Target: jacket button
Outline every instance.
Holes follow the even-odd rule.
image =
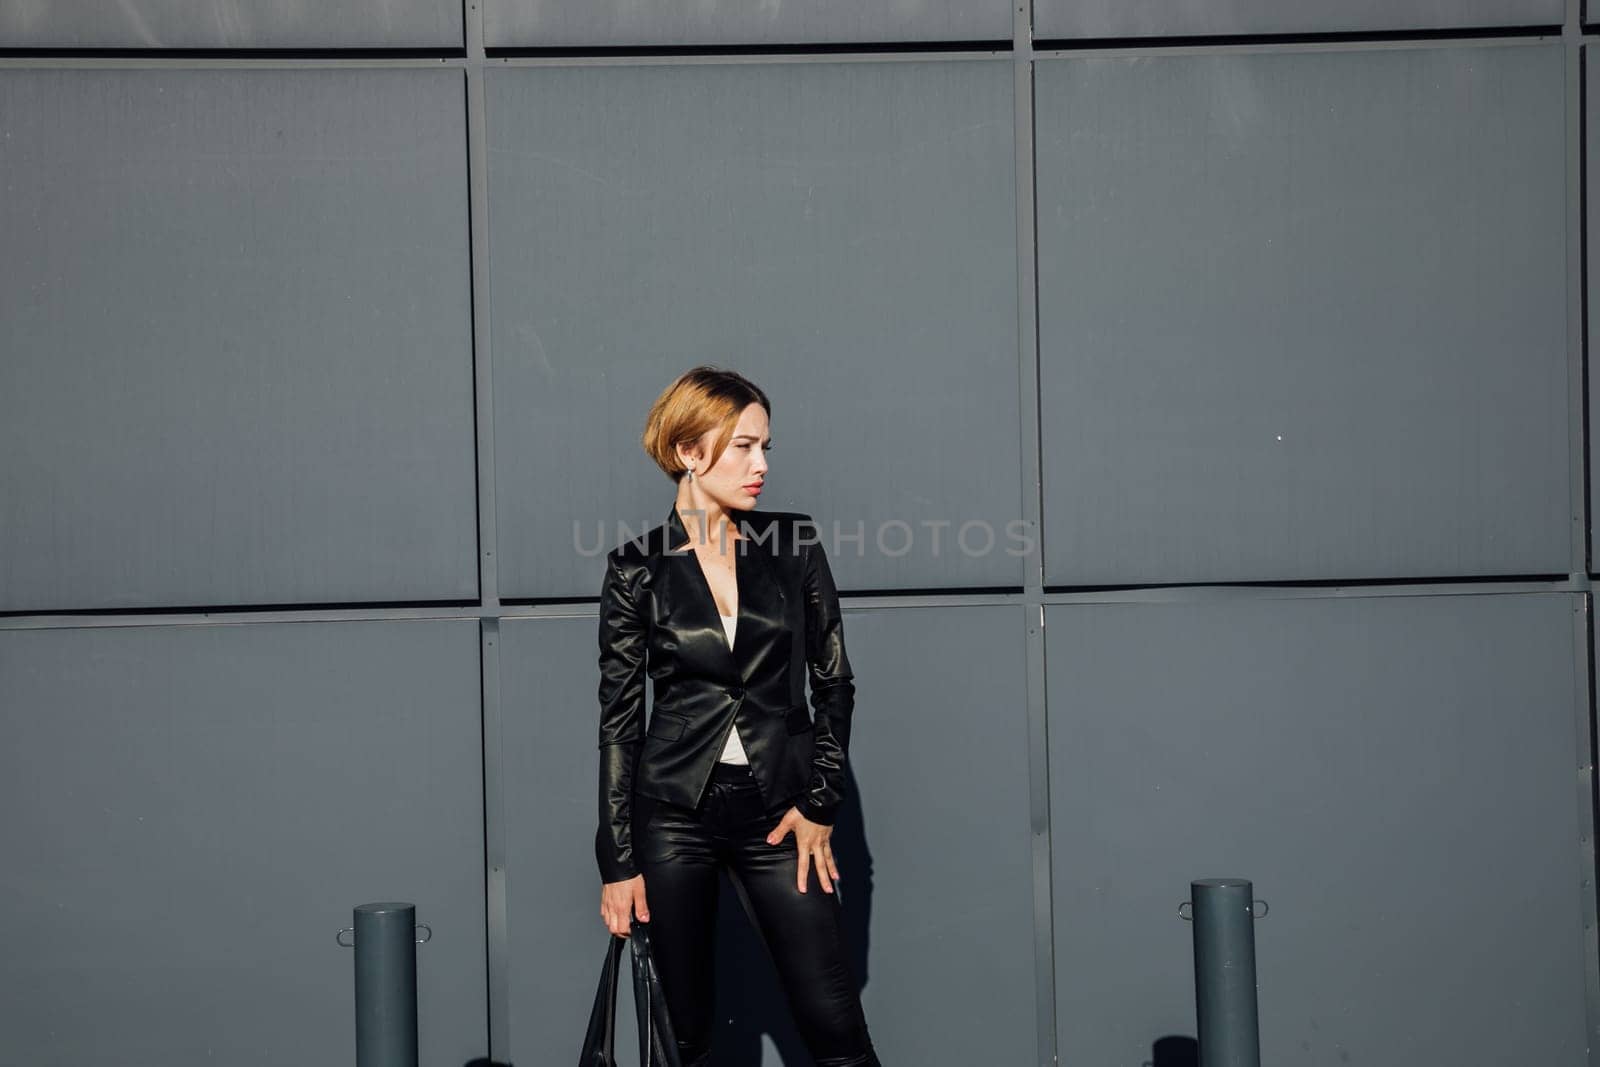
[[[728,695],[736,699],[741,699],[744,695],[744,688],[737,686],[728,688],[727,691]]]

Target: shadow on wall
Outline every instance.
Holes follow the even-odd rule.
[[[1199,1067],[1198,1041],[1194,1037],[1180,1036],[1167,1036],[1159,1039],[1152,1044],[1152,1060],[1145,1062],[1141,1067]]]
[[[777,1049],[779,1061],[785,1067],[808,1067],[812,1062],[796,1029],[773,963],[739,896],[724,871],[719,888],[716,970],[717,1026],[713,1042],[711,1062],[756,1065],[763,1063],[762,1035],[767,1035]],[[868,980],[868,938],[873,888],[872,869],[854,775],[849,771],[849,797],[837,812],[831,843],[841,873],[840,894],[844,937],[854,978],[861,989]],[[813,874],[808,892],[821,892]],[[874,1020],[869,1011],[867,1021],[870,1029]]]

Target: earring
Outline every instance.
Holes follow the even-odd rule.
[[[688,470],[688,475],[690,480],[694,482],[695,476],[694,470],[691,466]]]

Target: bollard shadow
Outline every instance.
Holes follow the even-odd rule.
[[[1170,1035],[1157,1039],[1152,1046],[1152,1059],[1144,1063],[1141,1067],[1199,1067],[1198,1043],[1196,1038],[1178,1035]]]
[[[715,975],[717,1021],[711,1056],[712,1064],[760,1065],[763,1061],[763,1035],[772,1043],[783,1067],[808,1067],[812,1062],[799,1035],[769,953],[725,871],[720,878],[716,940]],[[869,932],[873,886],[872,868],[853,770],[848,770],[848,797],[838,811],[830,841],[842,876],[839,885],[842,933],[849,955],[849,963],[859,989],[868,981]],[[822,892],[814,877],[807,892]]]

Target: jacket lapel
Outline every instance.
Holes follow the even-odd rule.
[[[770,641],[772,631],[782,627],[785,619],[784,596],[769,554],[772,550],[770,544],[760,544],[750,538],[738,547],[743,549],[736,563],[739,594],[738,620],[733,653],[742,683],[749,680],[760,657],[760,649]]]
[[[684,592],[679,610],[685,637],[716,647],[706,655],[720,658],[729,676],[744,682],[750,679],[764,635],[760,632],[784,620],[784,598],[768,555],[772,541],[762,544],[750,539],[733,545],[738,596],[737,621],[733,648],[729,648],[711,589],[699,561],[690,547],[678,552],[673,550],[691,540],[674,505],[669,509],[666,525],[667,536],[663,548],[667,566],[671,569],[674,588]]]

